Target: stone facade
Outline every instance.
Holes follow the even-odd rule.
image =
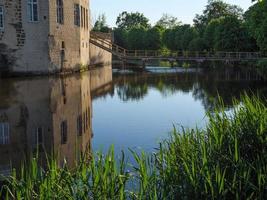
[[[81,66],[90,65],[89,48],[90,29],[89,22],[89,0],[71,0],[67,1],[61,0],[51,0],[47,1],[41,0],[0,0],[0,5],[4,10],[4,28],[0,29],[0,70],[8,71],[12,73],[39,74],[46,74],[64,71],[68,71],[79,70]],[[75,11],[79,17],[77,22],[75,16]],[[75,5],[78,5],[78,13],[75,9]],[[37,7],[31,6],[36,3]],[[63,6],[61,11],[59,5]],[[29,1],[31,3],[29,7]]]

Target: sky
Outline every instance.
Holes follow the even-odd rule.
[[[116,24],[116,19],[119,14],[124,11],[133,12],[137,11],[143,13],[150,21],[153,24],[161,18],[162,14],[166,13],[176,17],[184,23],[192,24],[194,18],[196,14],[201,14],[206,5],[208,0],[148,0],[91,0],[91,13],[92,21],[95,22],[96,18],[101,14],[105,14],[107,19],[107,24],[113,28]],[[251,0],[225,0],[225,2],[233,4],[238,5],[245,10],[252,5]]]

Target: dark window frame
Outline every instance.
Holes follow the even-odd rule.
[[[56,0],[56,5],[57,19],[57,23],[60,24],[64,24],[64,5],[63,0]]]
[[[37,146],[45,144],[44,143],[44,128],[42,127],[38,127],[36,130],[36,144]]]
[[[0,29],[1,31],[4,30],[5,17],[4,14],[5,10],[3,5],[0,5]]]
[[[9,123],[5,122],[4,123],[0,123],[0,145],[6,145],[10,143],[10,127]]]
[[[80,18],[80,11],[81,13],[80,9],[80,5],[78,4],[74,4],[74,25],[78,26],[79,28],[81,24],[80,23],[81,19]]]
[[[39,5],[38,0],[27,0],[27,13],[28,21],[31,22],[38,22],[39,20]]]
[[[78,136],[81,136],[83,132],[82,117],[80,114],[77,118],[77,132]]]
[[[67,144],[68,136],[68,127],[66,119],[65,121],[62,121],[61,124],[60,128],[61,126],[61,144]]]

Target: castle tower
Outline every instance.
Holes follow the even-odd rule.
[[[0,71],[8,71],[12,73],[31,74],[46,74],[64,71],[71,71],[80,69],[80,67],[89,64],[89,39],[90,35],[89,16],[89,0],[71,0],[67,1],[61,0],[0,0]]]

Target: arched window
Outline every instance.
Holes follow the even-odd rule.
[[[63,0],[58,0],[56,1],[57,13],[57,23],[62,24],[64,23],[64,13],[63,4]]]

